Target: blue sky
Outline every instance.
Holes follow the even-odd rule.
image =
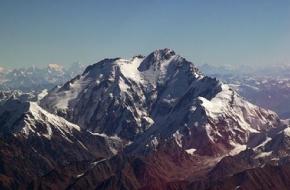
[[[145,55],[156,49],[167,47],[174,49],[177,53],[198,64],[206,63],[216,65],[251,65],[290,64],[290,0],[195,0],[190,1],[184,0],[103,0],[24,0],[0,0],[0,66],[14,68],[35,65],[44,66],[50,63],[55,63],[67,65],[77,61],[86,64],[91,64],[106,57],[122,57],[127,58],[140,53]]]

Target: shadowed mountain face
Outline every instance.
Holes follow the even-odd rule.
[[[227,85],[214,78],[203,75],[193,64],[169,49],[159,49],[146,56],[136,56],[129,60],[119,58],[113,59],[105,59],[89,67],[80,75],[67,82],[63,86],[52,89],[40,102],[40,106],[36,103],[13,100],[6,101],[0,108],[1,160],[2,173],[0,180],[3,188],[42,189],[224,189],[270,187],[275,181],[269,182],[270,186],[261,186],[270,171],[276,172],[281,184],[273,187],[285,188],[288,182],[282,179],[287,176],[287,168],[281,167],[288,163],[289,145],[289,134],[288,121],[280,120],[276,113],[256,106],[246,101]],[[11,155],[24,156],[15,160]],[[277,174],[283,170],[282,175]]]

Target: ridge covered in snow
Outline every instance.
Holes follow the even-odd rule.
[[[42,108],[35,102],[22,102],[18,100],[7,100],[0,108],[0,120],[1,124],[0,129],[0,136],[6,136],[12,135],[15,137],[19,137],[24,138],[28,140],[31,138],[47,139],[49,142],[54,143],[61,139],[65,140],[68,143],[75,143],[79,144],[87,150],[86,144],[102,142],[104,146],[104,149],[107,148],[114,154],[118,151],[116,147],[122,147],[122,140],[118,138],[114,137],[110,137],[104,134],[95,133],[91,133],[84,131],[77,125],[70,122],[59,116],[52,114],[48,112]],[[87,142],[90,138],[92,142]]]
[[[41,135],[46,137],[50,139],[52,132],[52,127],[60,132],[64,134],[71,133],[75,130],[80,131],[80,127],[67,121],[61,117],[51,114],[40,107],[34,102],[21,102],[17,100],[12,100],[7,102],[1,107],[0,112],[1,116],[9,114],[12,116],[3,123],[2,122],[1,131],[10,132],[17,134],[21,134],[27,137],[28,136],[33,133],[37,133],[37,135]],[[40,122],[48,128],[42,130],[40,131],[37,124]],[[0,118],[3,119],[5,118]]]

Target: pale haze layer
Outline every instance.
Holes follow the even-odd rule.
[[[0,66],[11,68],[31,66],[45,66],[52,63],[67,65],[77,61],[86,64],[91,64],[106,57],[122,57],[127,58],[140,53],[147,54],[156,49],[168,47],[190,60],[200,64],[206,63],[214,65],[259,65],[290,64],[290,1],[285,0],[277,1],[267,1],[253,0],[233,1],[229,0],[213,1],[195,0],[197,1],[149,0],[144,1],[128,0],[117,1],[109,0],[103,1],[59,0],[0,0]]]

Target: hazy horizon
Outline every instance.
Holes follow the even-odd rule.
[[[104,58],[118,57],[129,58],[138,54],[146,55],[155,50],[166,47],[174,50],[179,54],[198,65],[206,64],[215,65],[251,65],[256,66],[282,64],[289,64],[290,56],[290,1],[228,1],[224,0],[216,2],[204,1],[185,2],[169,1],[140,1],[126,0],[117,2],[109,1],[81,1],[77,0],[67,1],[45,0],[41,1],[31,0],[25,1],[15,0],[11,1],[3,0],[0,4],[0,67],[14,68],[34,66],[43,67],[49,64],[59,64],[67,66],[75,62],[79,62],[85,65],[92,64]]]

